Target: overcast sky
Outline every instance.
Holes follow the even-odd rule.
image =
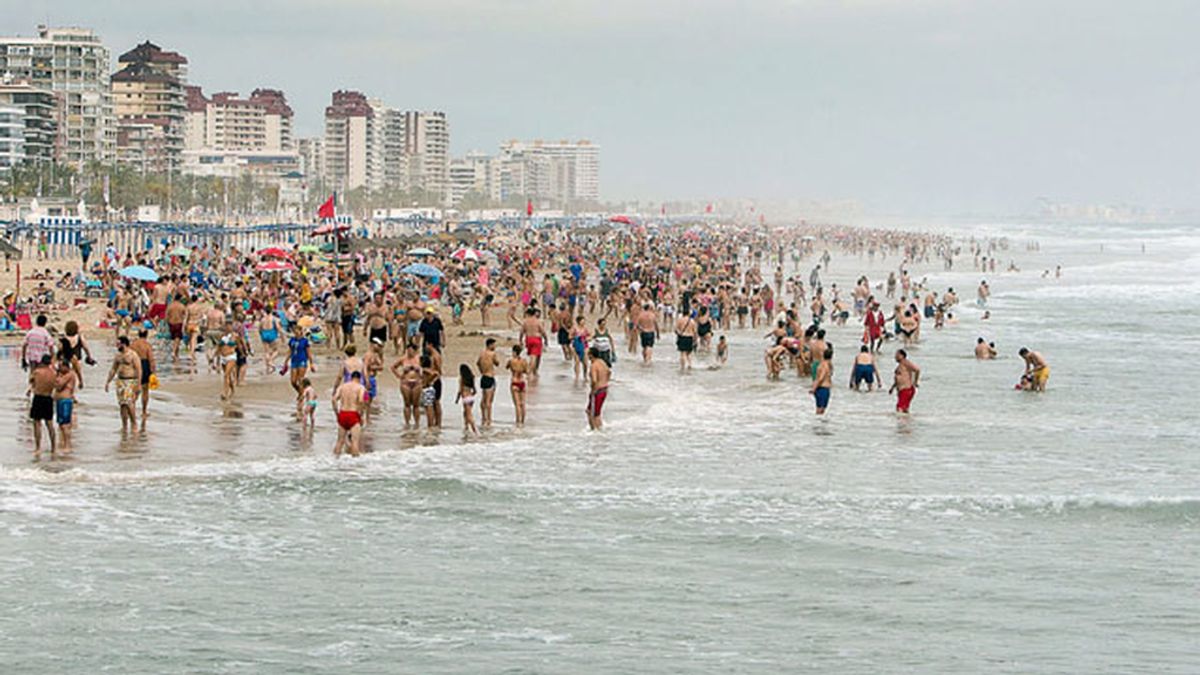
[[[322,0],[0,0],[5,33],[33,34],[37,23],[93,26],[117,55],[145,38],[189,57],[192,81],[211,91],[282,87],[292,104],[301,135],[320,133],[322,110],[334,88],[357,88],[396,107],[444,110],[450,117],[453,152],[492,151],[507,138],[588,138],[602,145],[602,190],[604,198],[854,198],[872,210],[918,214],[1027,212],[1039,196],[1066,202],[1132,203],[1160,207],[1200,208],[1200,2],[1165,0],[996,1],[904,0],[763,0],[742,2],[625,0]]]

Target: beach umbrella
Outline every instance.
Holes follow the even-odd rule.
[[[427,248],[415,248],[408,251],[406,255],[417,257],[429,257],[435,255],[434,251]]]
[[[170,252],[170,256],[188,258],[191,254],[191,250],[188,248],[183,246],[179,246]]]
[[[139,265],[135,265],[120,269],[118,273],[124,277],[139,281],[150,282],[156,282],[159,278],[158,274],[152,269],[148,267]]]
[[[267,272],[276,272],[291,271],[297,269],[291,262],[280,260],[268,260],[259,263],[256,267],[256,271]]]
[[[430,265],[421,263],[415,263],[404,267],[399,271],[403,274],[409,274],[417,276],[436,278],[441,277],[442,273],[436,268]]]
[[[331,222],[320,225],[309,234],[312,236],[319,236],[331,234],[339,231],[343,232],[351,229],[351,225],[347,223],[335,223]]]
[[[483,253],[475,249],[467,248],[459,248],[449,255],[453,259],[461,261],[477,261],[483,257]]]
[[[633,220],[629,216],[623,215],[617,215],[609,218],[609,222],[626,224],[627,225],[634,225]]]
[[[261,258],[285,258],[290,259],[292,256],[290,252],[284,249],[277,247],[268,247],[270,248],[263,249],[258,252],[258,256]]]
[[[299,252],[304,253],[317,253],[320,251],[320,247],[316,245],[312,244],[305,244],[298,247]]]

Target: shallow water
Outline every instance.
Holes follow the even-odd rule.
[[[1198,669],[1196,591],[1200,576],[1200,499],[1195,416],[1183,394],[1197,381],[1200,233],[1195,227],[987,226],[976,230],[1011,236],[1013,257],[1026,271],[1064,265],[1064,279],[1044,279],[1036,272],[988,275],[994,290],[991,323],[967,306],[958,325],[926,333],[913,355],[924,372],[912,419],[897,419],[887,394],[854,394],[843,387],[858,329],[832,330],[839,357],[830,416],[819,420],[795,377],[765,382],[758,335],[734,330],[731,366],[679,375],[665,349],[651,370],[621,359],[601,434],[583,432],[583,392],[553,359],[530,399],[530,426],[520,433],[504,427],[485,442],[461,443],[457,411],[448,406],[449,431],[403,433],[392,409],[370,433],[371,456],[349,461],[329,458],[333,423],[326,417],[312,436],[299,433],[279,405],[250,401],[225,408],[160,396],[146,432],[122,440],[108,396],[84,389],[78,459],[33,467],[15,356],[4,354],[0,423],[15,434],[0,450],[0,661],[8,672],[586,672],[972,671],[1027,672],[1194,672]],[[1054,369],[1047,395],[1014,393],[1022,344],[1043,351]],[[951,283],[970,304],[980,273],[915,267],[939,288]],[[979,335],[996,341],[1004,357],[988,364],[970,358]],[[836,260],[832,280],[848,287],[861,263]],[[496,418],[506,424],[512,410],[502,399]],[[1030,237],[1041,241],[1040,253],[1022,250]]]

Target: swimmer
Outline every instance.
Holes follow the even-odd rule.
[[[869,346],[864,344],[860,348],[860,352],[856,356],[850,379],[850,387],[856,391],[861,391],[861,385],[864,381],[868,387],[867,391],[871,392],[874,388],[875,383],[882,382],[877,369],[875,358]]]
[[[1050,368],[1044,358],[1040,353],[1022,347],[1019,351],[1019,354],[1025,362],[1026,366],[1024,375],[1031,377],[1031,385],[1030,390],[1038,392],[1044,392],[1046,388],[1046,384],[1050,375]]]

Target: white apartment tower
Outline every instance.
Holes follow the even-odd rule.
[[[115,158],[116,128],[110,82],[110,53],[93,31],[81,28],[50,28],[39,25],[37,37],[0,37],[0,77],[12,81],[24,80],[36,86],[51,90],[58,96],[61,113],[58,127],[60,159],[71,164],[81,164],[91,161],[108,161]]]
[[[450,141],[448,121],[444,112],[429,112],[409,111],[404,114],[404,152],[407,162],[408,182],[410,187],[424,190],[443,197],[448,196],[449,180],[449,149]]]
[[[561,207],[584,202],[594,202],[599,200],[599,147],[588,140],[548,142],[540,140],[528,141],[512,141],[501,145],[499,157],[503,198],[518,196],[547,201]]]

